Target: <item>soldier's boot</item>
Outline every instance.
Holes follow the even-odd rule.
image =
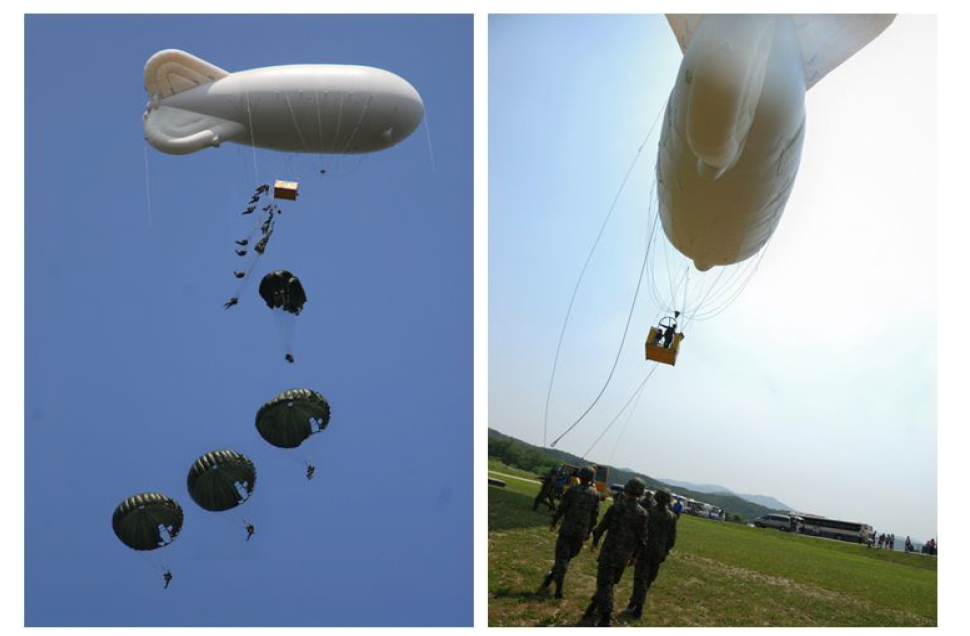
[[[642,617],[643,608],[642,604],[636,604],[629,608],[628,609],[629,615],[634,618],[638,619]]]
[[[598,627],[611,627],[612,612],[604,612],[601,617],[599,622],[597,624]]]
[[[583,615],[583,620],[588,620],[593,618],[597,605],[597,604],[594,598],[587,607]]]
[[[559,599],[563,599],[563,585],[562,581],[557,580],[556,582],[554,598]]]
[[[553,580],[553,573],[551,570],[546,576],[543,582],[540,587],[540,590],[543,591],[547,589]]]

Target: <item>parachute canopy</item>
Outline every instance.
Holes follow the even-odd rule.
[[[191,467],[188,476],[187,485],[190,496],[201,507],[210,511],[224,511],[235,507],[247,500],[254,488],[256,479],[256,470],[252,461],[243,454],[229,450],[221,450],[207,453],[198,458]]]
[[[284,269],[267,274],[262,280],[259,287],[259,294],[270,309],[280,308],[290,313],[298,315],[302,310],[307,298],[301,283],[297,277]]]
[[[128,547],[139,551],[153,550],[171,543],[181,530],[183,523],[183,511],[177,501],[159,493],[143,493],[129,497],[121,502],[113,512],[112,525],[116,536]]]
[[[321,394],[304,388],[285,391],[261,407],[256,416],[256,427],[260,435],[269,443],[280,448],[296,448],[311,435],[326,428],[330,419],[330,407],[326,399]]]

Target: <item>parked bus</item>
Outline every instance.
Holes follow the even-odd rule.
[[[803,533],[805,534],[864,544],[873,531],[871,526],[864,523],[839,520],[818,516],[798,514],[803,523]]]

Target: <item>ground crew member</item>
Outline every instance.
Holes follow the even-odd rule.
[[[648,531],[646,543],[638,554],[635,562],[633,591],[626,610],[633,618],[640,618],[648,589],[656,578],[660,567],[675,544],[677,516],[669,510],[670,494],[664,490],[658,490],[653,497],[654,503],[647,509],[648,515],[647,527]]]
[[[539,590],[546,590],[551,583],[555,582],[555,598],[559,599],[563,598],[563,586],[566,573],[570,560],[578,555],[597,522],[599,509],[599,494],[591,485],[594,475],[591,468],[583,467],[579,474],[579,485],[568,490],[553,516],[549,531],[554,531],[560,519],[562,520],[555,548],[555,562],[552,569],[547,574]]]
[[[597,583],[596,593],[583,616],[583,620],[592,619],[598,608],[600,615],[598,626],[609,626],[612,618],[613,600],[613,588],[618,583],[627,564],[645,544],[647,533],[647,512],[637,503],[645,490],[645,483],[638,478],[631,478],[624,487],[624,496],[608,509],[602,520],[593,532],[591,551],[595,551],[603,534],[607,535],[603,548],[598,558]]]
[[[543,479],[539,492],[534,500],[533,507],[533,511],[536,511],[540,503],[545,503],[553,512],[555,509],[555,504],[552,497],[553,490],[555,486],[556,470],[552,467]]]

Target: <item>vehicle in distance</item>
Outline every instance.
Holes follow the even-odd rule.
[[[804,526],[803,533],[817,536],[851,542],[864,543],[873,532],[873,528],[868,524],[858,522],[846,521],[811,515],[802,515]]]
[[[756,527],[763,528],[773,528],[785,531],[789,530],[791,526],[791,519],[788,515],[771,513],[764,515],[754,520],[753,523]]]

